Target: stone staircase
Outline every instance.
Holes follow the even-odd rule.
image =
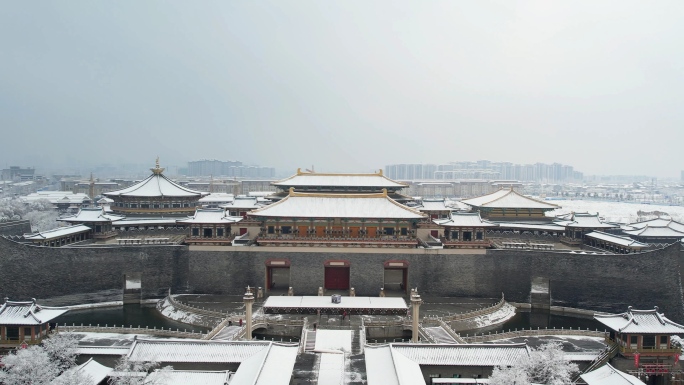
[[[316,341],[316,333],[318,332],[311,330],[307,330],[307,334],[306,341],[305,351],[312,351],[315,349]]]

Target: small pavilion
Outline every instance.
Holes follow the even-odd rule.
[[[671,335],[684,335],[684,326],[674,323],[659,312],[657,307],[651,310],[637,310],[629,307],[627,312],[613,315],[603,314],[597,314],[593,317],[610,331],[607,339],[609,344],[617,344],[618,352],[622,357],[635,359],[635,365],[646,373],[655,374],[661,374],[669,372],[681,353],[681,348],[672,346]]]
[[[480,212],[482,217],[489,220],[504,221],[546,221],[545,212],[560,208],[557,205],[527,197],[517,192],[512,187],[507,189],[503,188],[493,193],[473,198],[462,200],[461,202],[472,207],[472,209]]]
[[[124,219],[124,216],[106,213],[105,208],[103,207],[90,207],[88,208],[81,208],[76,214],[58,219],[58,221],[65,222],[72,224],[79,224],[87,226],[92,229],[92,238],[98,239],[111,237],[116,235],[117,233],[113,228],[112,223],[118,220]]]
[[[436,219],[432,221],[438,225],[444,227],[444,235],[441,240],[445,248],[487,248],[491,246],[490,242],[486,238],[486,231],[491,228],[497,227],[497,224],[481,219],[479,211],[472,213],[452,213],[450,217],[446,219]]]
[[[185,241],[191,245],[230,245],[235,235],[231,230],[231,225],[242,220],[242,217],[231,217],[225,209],[197,209],[194,215],[182,220],[178,220],[177,223],[189,227],[189,233]]]
[[[553,222],[557,225],[565,227],[565,237],[562,239],[567,243],[580,245],[584,242],[587,234],[596,231],[604,231],[608,229],[618,228],[619,226],[609,223],[605,223],[599,218],[598,214],[580,213],[575,213],[573,212],[560,217]]]
[[[61,315],[67,312],[68,308],[58,307],[49,307],[38,305],[35,300],[24,302],[9,301],[7,297],[0,308],[0,347],[17,347],[24,343],[31,345],[40,343],[47,335],[51,329],[50,322]]]

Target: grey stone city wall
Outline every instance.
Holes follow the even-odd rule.
[[[316,295],[318,287],[324,285],[324,261],[345,259],[351,262],[350,281],[359,296],[377,296],[383,284],[384,262],[388,260],[406,260],[410,263],[408,278],[410,287],[418,287],[419,292],[437,296],[465,296],[498,298],[503,291],[508,301],[529,302],[532,278],[541,277],[550,280],[552,305],[584,308],[603,311],[622,312],[630,305],[636,308],[651,308],[656,305],[672,319],[680,322],[684,321],[684,306],[682,300],[680,251],[678,245],[641,254],[621,255],[601,255],[515,250],[489,250],[483,254],[441,254],[394,252],[390,249],[377,252],[348,251],[337,249],[323,252],[266,250],[258,247],[230,248],[214,251],[189,250],[187,246],[159,246],[52,248],[28,246],[0,238],[0,295],[15,299],[40,298],[121,288],[123,273],[142,272],[143,297],[161,297],[169,287],[175,292],[216,293],[233,294],[242,293],[246,286],[265,286],[266,259],[285,258],[290,260],[290,286],[294,287],[295,295]]]
[[[59,248],[41,247],[17,243],[0,237],[0,297],[6,296],[13,300],[26,300],[32,298],[47,298],[57,296],[93,292],[110,289],[123,289],[123,278],[125,274],[141,273],[143,297],[163,296],[165,288],[185,286],[187,279],[187,248],[183,246],[155,246]]]
[[[30,221],[26,220],[17,220],[19,221],[14,221],[0,222],[0,236],[20,236],[27,233],[31,233]]]

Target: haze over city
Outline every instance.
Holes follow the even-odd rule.
[[[681,17],[684,3],[674,1],[653,3],[630,1],[574,2],[351,2],[206,2],[201,5],[177,2],[115,2],[5,3],[0,18],[0,123],[2,130],[1,166],[64,167],[128,163],[152,164],[157,155],[175,165],[202,158],[230,159],[288,170],[315,165],[319,171],[367,171],[395,163],[432,163],[485,159],[518,163],[561,162],[589,174],[630,174],[677,177],[682,168],[681,157],[684,88]]]

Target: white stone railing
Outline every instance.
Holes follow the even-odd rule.
[[[510,330],[507,332],[496,332],[471,336],[461,337],[466,343],[478,343],[521,337],[527,337],[557,335],[571,335],[578,336],[599,337],[603,338],[607,335],[606,331],[574,329],[570,328],[568,329],[562,328],[560,329],[539,328],[535,329]]]

